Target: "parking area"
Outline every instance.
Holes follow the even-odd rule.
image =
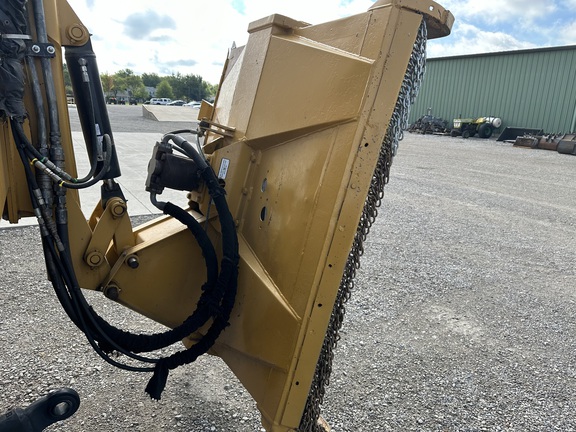
[[[550,151],[525,149],[492,140],[455,138],[407,133],[395,158],[379,216],[367,240],[355,288],[349,303],[322,412],[335,431],[576,431],[576,289],[576,158]],[[25,404],[55,384],[72,385],[86,399],[79,412],[64,425],[64,431],[135,430],[184,430],[259,431],[259,414],[247,393],[218,359],[207,357],[190,366],[173,371],[161,402],[152,403],[142,391],[149,377],[119,371],[103,364],[64,316],[46,281],[35,227],[0,231],[0,301],[4,318],[0,318],[0,379],[4,394],[1,407]],[[130,164],[135,154],[150,152],[155,136],[176,125],[129,117],[130,106],[111,107],[112,122],[119,122],[118,148],[123,163]],[[113,315],[124,326],[147,330],[150,323],[121,309]],[[125,144],[140,132],[127,130],[130,125],[149,128],[132,147]],[[93,297],[95,307],[110,311],[111,304],[100,296]],[[140,170],[123,169],[127,184]]]

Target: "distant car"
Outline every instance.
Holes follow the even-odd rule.
[[[199,109],[201,106],[201,102],[192,101],[187,103],[186,102],[185,106],[189,106],[190,107]]]
[[[171,102],[166,105],[173,106],[181,106],[185,104],[186,102],[182,100],[175,100]]]
[[[169,98],[152,98],[150,101],[150,105],[168,105],[168,104],[173,101]]]
[[[138,101],[136,98],[130,98],[129,100],[129,104],[132,105],[137,105]]]

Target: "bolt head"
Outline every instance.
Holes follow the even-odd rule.
[[[92,251],[86,255],[85,260],[87,264],[93,267],[96,267],[102,264],[104,258],[103,254],[98,251]]]
[[[120,290],[116,285],[110,285],[104,290],[104,295],[108,298],[115,301],[119,298],[119,294]]]
[[[135,256],[130,256],[126,261],[127,265],[131,268],[133,269],[137,269],[139,266],[139,261],[137,257]]]

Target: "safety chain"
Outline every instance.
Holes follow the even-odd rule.
[[[399,141],[403,139],[403,131],[407,128],[410,107],[414,102],[417,95],[425,72],[427,31],[425,20],[422,20],[394,111],[391,118],[380,152],[378,162],[372,180],[351,250],[346,265],[328,327],[305,408],[298,431],[303,432],[325,432],[318,422],[320,414],[320,406],[323,402],[326,387],[329,383],[334,355],[334,351],[340,338],[339,333],[344,319],[346,302],[350,299],[357,271],[360,267],[360,258],[364,252],[363,244],[378,214],[378,208],[381,204],[384,194],[384,187],[388,182],[392,161],[397,151]]]

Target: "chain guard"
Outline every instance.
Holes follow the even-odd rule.
[[[398,98],[381,148],[378,161],[364,206],[353,244],[345,268],[315,372],[312,384],[298,431],[303,432],[326,432],[325,428],[319,420],[320,416],[320,409],[330,378],[335,349],[339,340],[339,334],[345,315],[345,305],[351,296],[357,271],[360,267],[360,258],[364,252],[364,244],[371,227],[375,221],[384,195],[384,186],[388,183],[391,165],[398,148],[399,141],[403,139],[403,131],[407,128],[410,107],[414,102],[419,90],[425,70],[426,58],[427,27],[424,18],[421,23]]]

